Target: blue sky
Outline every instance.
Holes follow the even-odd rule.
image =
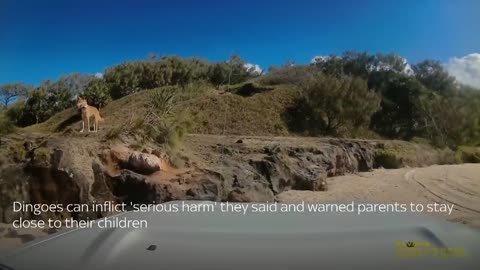
[[[75,72],[90,73],[102,72],[106,67],[128,60],[143,59],[150,53],[162,55],[197,56],[211,60],[223,60],[233,53],[238,53],[249,62],[259,64],[263,69],[292,60],[298,63],[306,63],[315,55],[339,54],[346,50],[377,52],[394,52],[406,57],[411,64],[430,57],[446,63],[451,57],[460,57],[480,51],[480,1],[473,0],[351,1],[340,0],[330,1],[307,1],[303,0],[287,1],[254,1],[250,0],[234,1],[140,1],[90,1],[47,1],[0,0],[0,83],[19,81],[37,85],[44,79],[56,79],[61,75]]]

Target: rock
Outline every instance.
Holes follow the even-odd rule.
[[[127,168],[133,171],[143,174],[150,174],[156,171],[159,171],[160,169],[161,160],[156,156],[151,154],[137,152],[133,152],[129,157],[127,165]]]
[[[144,153],[151,154],[152,152],[152,148],[148,147],[142,149],[142,153]]]
[[[315,154],[313,150],[305,151],[302,149],[288,149],[282,150],[276,146],[274,151],[266,151],[267,155],[262,158],[252,159],[248,162],[252,167],[270,183],[270,187],[275,194],[291,189],[316,191],[321,190],[325,190],[326,183],[324,180],[327,175],[327,168],[326,164],[330,164],[329,168],[333,166],[329,160],[324,157],[323,152],[316,152],[320,154]]]
[[[187,189],[185,194],[187,199],[192,200],[203,200],[216,201],[220,199],[219,197],[220,191],[219,184],[217,181],[213,180],[208,177],[202,177],[199,179],[195,179],[189,181],[184,184],[190,187]]]
[[[24,201],[28,203],[59,203],[64,204],[110,201],[142,203],[159,203],[175,200],[198,200],[254,202],[273,202],[276,194],[292,189],[320,191],[328,190],[326,177],[371,170],[373,168],[375,145],[368,142],[341,140],[320,141],[316,143],[293,143],[289,140],[276,139],[271,141],[263,140],[244,145],[245,139],[239,136],[229,144],[219,144],[217,140],[193,151],[188,170],[175,168],[161,168],[166,157],[160,147],[151,149],[145,146],[144,153],[131,150],[122,144],[109,148],[100,144],[85,144],[83,138],[65,140],[59,137],[48,141],[49,147],[41,150],[48,154],[48,162],[26,162],[2,165],[0,172],[0,221],[7,222],[19,217],[9,209],[13,201]],[[41,216],[37,218],[66,218],[72,214],[61,213],[55,216]],[[23,218],[31,218],[31,213],[21,213]],[[105,213],[93,213],[99,218]],[[86,216],[71,216],[77,220]],[[27,144],[28,150],[32,146]]]
[[[324,174],[320,174],[312,176],[306,175],[297,176],[296,186],[293,187],[293,189],[300,190],[323,191],[327,191],[328,190],[328,186],[326,180],[326,175]]]
[[[30,219],[30,213],[22,212],[16,212],[16,214],[13,210],[13,202],[17,201],[20,202],[30,202],[30,186],[28,182],[29,176],[24,173],[22,166],[18,165],[10,165],[12,166],[3,167],[0,171],[0,222],[6,223],[10,223],[17,219],[21,217],[26,219]]]
[[[51,166],[56,169],[58,169],[60,167],[60,163],[64,154],[63,150],[59,149],[60,148],[56,148],[53,150],[53,154],[51,156]]]
[[[238,154],[238,150],[235,149],[230,147],[223,147],[223,154],[230,155],[228,156],[233,156]]]
[[[125,146],[121,145],[116,145],[110,149],[110,155],[113,161],[114,161],[120,164],[127,164],[130,156],[131,155],[131,151]]]
[[[215,201],[220,200],[220,185],[216,178],[206,174],[197,174],[187,179],[175,178],[169,180],[157,181],[149,181],[146,176],[139,174],[129,170],[122,170],[120,175],[111,179],[111,183],[113,194],[122,202],[127,203],[160,203],[175,200],[208,200]]]
[[[113,201],[114,197],[108,185],[108,180],[107,178],[108,172],[106,172],[104,167],[97,161],[92,161],[92,169],[94,176],[94,181],[91,187],[91,194],[96,202],[100,204],[106,201]],[[105,216],[106,213],[97,213],[98,215]]]
[[[254,184],[251,188],[236,188],[229,192],[227,197],[227,201],[236,202],[274,202],[274,197],[273,192],[267,187],[263,187],[259,185]]]
[[[276,194],[282,192],[282,191],[291,189],[294,185],[293,180],[293,175],[291,171],[289,166],[285,165],[281,159],[274,157],[265,157],[265,158],[258,160],[253,159],[249,161],[249,164],[261,175],[270,183],[270,187],[272,191]]]
[[[317,191],[328,191],[328,184],[327,179],[323,178],[325,179],[321,179],[320,183],[319,181],[317,187]]]
[[[243,163],[229,159],[223,161],[225,162],[224,166],[212,168],[204,171],[207,176],[215,182],[219,183],[221,194],[219,198],[221,200],[244,202],[249,201],[261,202],[274,201],[274,193],[268,180],[263,177],[259,174],[247,163]]]
[[[140,203],[149,204],[154,202],[155,200],[156,191],[154,186],[146,182],[145,176],[129,170],[125,169],[117,176],[112,178],[111,181],[112,193],[118,198],[120,202],[128,203]]]
[[[152,150],[151,154],[152,154],[158,157],[163,159],[165,156],[165,154],[161,151],[159,149],[156,149]]]

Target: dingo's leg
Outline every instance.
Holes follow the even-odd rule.
[[[95,122],[95,129],[96,127],[95,132],[98,132],[98,128],[99,122],[96,117]]]
[[[87,122],[88,132],[91,132],[90,125],[90,120],[87,116]]]
[[[95,120],[93,123],[93,132],[96,132],[97,130],[97,125]]]
[[[84,132],[85,122],[83,119],[81,122],[82,127],[80,131],[80,133],[83,133]]]

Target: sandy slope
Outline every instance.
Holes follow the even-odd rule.
[[[480,164],[462,164],[460,165],[451,165],[433,166],[422,168],[405,168],[394,170],[379,170],[351,175],[328,178],[329,188],[328,192],[296,191],[288,191],[278,195],[278,199],[283,202],[297,202],[301,201],[312,202],[346,202],[355,201],[359,202],[400,203],[417,203],[425,205],[431,203],[455,204],[452,213],[435,213],[447,220],[467,224],[480,230]]]

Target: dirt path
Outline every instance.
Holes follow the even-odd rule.
[[[288,191],[278,195],[278,199],[283,202],[347,202],[351,201],[364,202],[392,203],[396,202],[409,204],[410,202],[422,204],[434,203],[455,204],[451,215],[445,214],[437,214],[450,221],[467,224],[475,228],[480,228],[480,164],[463,164],[461,165],[439,165],[422,168],[405,168],[394,170],[379,170],[351,175],[328,178],[329,188],[328,192],[296,191]]]

